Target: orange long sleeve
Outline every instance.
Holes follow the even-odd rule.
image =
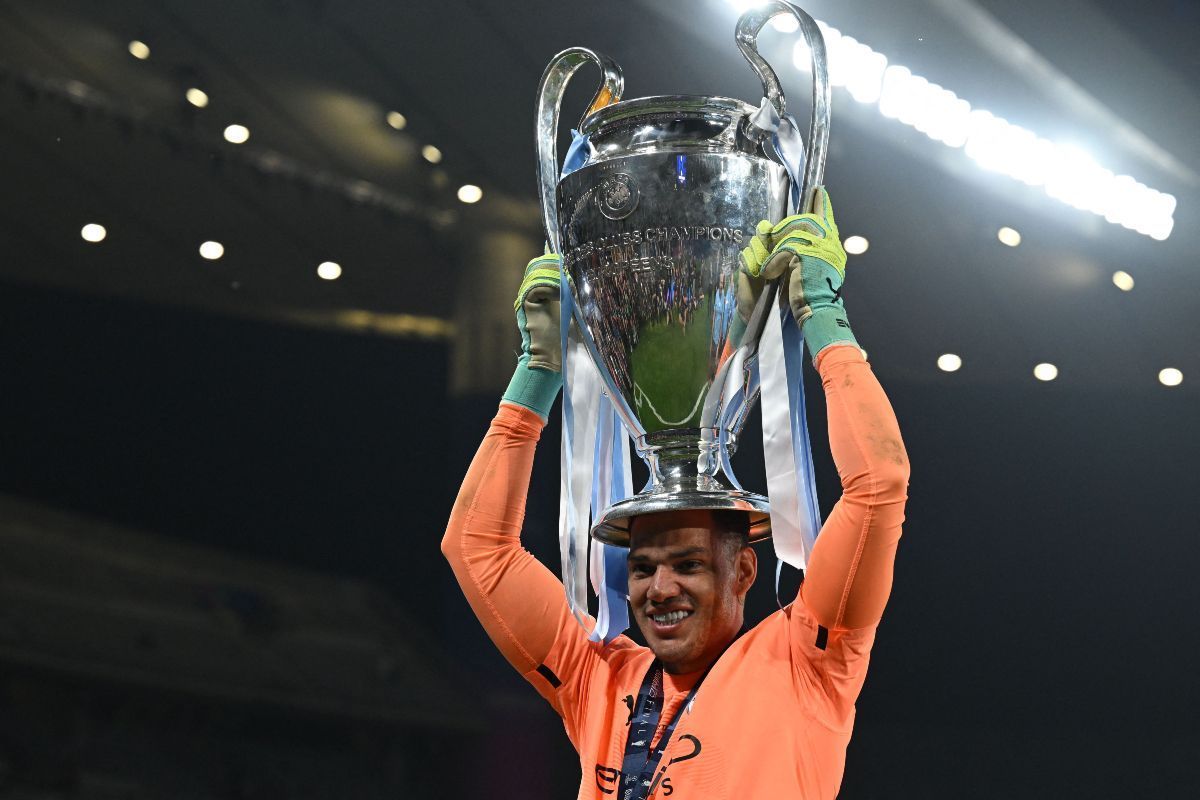
[[[856,346],[835,346],[822,352],[816,362],[826,396],[830,446],[844,492],[826,521],[811,555],[799,597],[823,626],[833,630],[854,630],[879,623],[891,589],[894,560],[904,515],[909,475],[909,462],[893,410],[870,366]]]
[[[734,642],[706,679],[665,751],[652,797],[781,797],[826,798],[836,796],[854,718],[854,705],[865,676],[875,628],[890,590],[892,565],[902,519],[908,473],[907,459],[890,405],[858,349],[838,346],[823,353],[818,363],[828,401],[830,441],[844,491],[815,546],[799,601],[767,617]],[[580,800],[601,800],[613,795],[620,775],[631,706],[655,655],[623,635],[606,645],[590,641],[570,615],[561,581],[521,547],[519,539],[534,452],[544,421],[529,409],[503,403],[471,465],[451,515],[441,546],[474,612],[503,654],[563,718],[565,728],[581,759]],[[666,718],[685,702],[695,676],[678,683],[669,674],[664,680]],[[736,718],[761,723],[729,728]]]
[[[506,659],[526,677],[544,663],[561,631],[575,625],[567,607],[562,583],[531,554],[520,546],[520,535],[535,448],[545,421],[532,410],[503,402],[472,463],[453,508],[441,548],[475,614]]]

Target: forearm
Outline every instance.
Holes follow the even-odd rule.
[[[521,547],[520,536],[534,453],[545,420],[528,409],[504,403],[495,417],[469,469],[454,506],[441,548],[474,612],[497,647],[520,672],[528,673],[543,664],[567,615],[562,584],[539,561]]]
[[[824,526],[811,555],[800,597],[820,623],[829,629],[855,629],[877,624],[890,593],[895,554],[903,520],[909,474],[909,463],[894,412],[876,377],[857,347],[843,345],[826,348],[816,362],[826,396],[830,446],[844,492]]]

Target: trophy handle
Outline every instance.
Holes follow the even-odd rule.
[[[810,50],[813,79],[813,101],[806,147],[806,160],[800,188],[800,213],[810,211],[815,188],[823,183],[829,136],[831,93],[823,35],[812,17],[795,5],[781,0],[772,0],[761,7],[748,11],[739,18],[735,33],[736,44],[762,82],[765,97],[781,117],[786,111],[786,99],[776,73],[757,50],[757,36],[770,19],[781,14],[791,14],[798,22]],[[746,348],[745,361],[748,370],[757,358],[759,344],[770,312],[779,300],[780,280],[769,281],[749,317],[742,344]],[[746,133],[759,139],[769,134],[747,120]],[[746,415],[742,412],[736,425],[735,434],[745,421]],[[746,379],[747,399],[749,401],[752,381]]]
[[[801,187],[802,208],[808,208],[811,191],[823,181],[829,137],[831,95],[826,52],[822,33],[813,18],[797,6],[781,0],[774,0],[758,8],[748,11],[739,18],[735,34],[737,46],[761,80],[765,96],[781,117],[786,113],[786,99],[777,75],[773,69],[757,51],[757,37],[769,19],[782,14],[790,14],[795,18],[810,50],[813,80],[813,99],[807,139],[805,170]],[[768,133],[750,124],[750,134],[760,139]]]
[[[610,58],[586,48],[575,47],[566,49],[554,56],[546,68],[539,83],[536,120],[537,174],[543,224],[547,243],[552,253],[561,254],[561,248],[556,199],[556,191],[559,169],[557,154],[557,139],[561,102],[567,84],[576,71],[586,63],[595,63],[602,72],[602,82],[580,122],[593,112],[619,101],[623,92],[623,77],[620,67]]]

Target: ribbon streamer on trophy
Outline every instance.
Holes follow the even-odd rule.
[[[739,511],[749,515],[751,542],[772,536],[778,559],[804,569],[820,524],[802,390],[803,340],[777,281],[754,287],[740,271],[739,254],[761,219],[777,220],[805,205],[822,179],[828,140],[830,92],[823,40],[815,21],[799,8],[777,0],[741,15],[736,28],[736,43],[763,83],[764,99],[758,108],[731,98],[670,96],[624,100],[621,70],[610,58],[579,47],[555,55],[539,83],[537,118],[538,177],[547,247],[562,256],[561,327],[564,381],[560,530],[563,582],[573,615],[588,628],[588,579],[600,600],[589,638],[608,642],[628,626],[626,552],[631,521],[640,515],[685,510]],[[809,46],[813,68],[813,108],[805,147],[774,71],[757,52],[757,35],[778,14],[794,15]],[[741,488],[729,463],[746,419],[760,392],[763,400],[763,437],[770,500]],[[586,63],[598,65],[604,77],[559,169],[556,143],[562,95],[571,76]],[[631,487],[629,440],[651,472],[647,486],[635,495]]]

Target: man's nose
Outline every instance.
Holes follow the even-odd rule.
[[[671,599],[679,593],[678,584],[675,580],[670,570],[664,567],[658,567],[652,576],[648,592],[648,597],[652,602],[659,603]]]

